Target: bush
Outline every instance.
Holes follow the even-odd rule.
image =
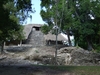
[[[100,53],[100,45],[94,44],[93,47],[94,45],[95,52]]]

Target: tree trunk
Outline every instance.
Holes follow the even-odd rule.
[[[100,38],[99,39],[99,45],[100,43]],[[100,37],[100,35],[98,36]]]
[[[78,47],[78,42],[76,42],[75,46]]]
[[[1,53],[4,53],[4,41],[2,41],[1,44]]]
[[[92,38],[88,37],[87,38],[88,50],[91,50],[89,51],[93,50],[91,39]]]
[[[20,46],[22,46],[22,40],[20,40]]]
[[[69,46],[72,46],[70,38],[69,31],[67,31],[67,34]]]

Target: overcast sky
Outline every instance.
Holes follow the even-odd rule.
[[[39,0],[32,0],[32,2],[33,6],[31,7],[35,8],[36,12],[34,13],[32,13],[32,20],[28,19],[27,20],[27,24],[44,24],[44,23],[40,15],[40,11],[41,9],[40,5],[41,1]]]

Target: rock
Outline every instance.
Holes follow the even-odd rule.
[[[13,65],[18,64],[16,65],[21,64],[33,64],[44,65],[42,64],[47,65],[47,64],[51,65],[55,64],[55,53],[54,55],[55,49],[51,48],[50,46],[48,47],[44,47],[32,48],[34,47],[30,48],[32,47],[25,48],[28,46],[26,46],[23,48],[17,49],[17,47],[9,47],[8,50],[9,48],[8,53],[11,48],[11,51],[15,50],[14,51],[18,50],[19,51],[17,54],[16,52],[13,54],[6,53],[9,54],[5,56],[7,57],[4,57],[5,55],[4,56],[0,55],[0,64],[10,65],[13,64]],[[77,66],[84,65],[82,66],[91,65],[89,66],[94,65],[100,65],[100,53],[94,53],[90,51],[86,50],[83,50],[85,49],[78,47],[80,48],[74,47],[63,47],[65,48],[60,48],[57,53],[57,64],[60,65],[73,65]],[[20,52],[22,51],[23,51],[25,52]],[[28,51],[25,51],[26,50]]]
[[[58,61],[59,64],[62,65],[69,65],[71,61],[72,58],[70,53],[61,53],[63,54],[58,54],[58,56],[57,56],[59,60]]]
[[[73,53],[71,53],[72,59],[72,64],[75,63],[73,64],[77,63],[75,64],[86,65],[88,62],[88,64],[91,63],[89,64],[93,63],[93,59],[92,52],[90,52],[81,48],[79,48],[77,49],[71,52]]]
[[[32,48],[32,45],[23,45],[21,46],[5,46],[5,50],[9,51],[10,52],[22,52],[28,50]]]
[[[76,47],[63,47],[65,48],[61,48],[58,52],[59,54],[62,53],[71,53],[72,51],[76,49]]]
[[[55,63],[55,59],[53,55],[45,55],[41,56],[42,58],[42,63],[45,64],[54,64]]]
[[[63,47],[65,48],[61,48],[58,53],[60,54],[57,54],[61,56],[61,60],[60,58],[61,61],[63,57],[64,61],[66,62],[62,64],[65,65],[75,65],[79,66],[80,65],[85,65],[83,66],[88,65],[100,65],[100,54],[98,53],[94,53],[90,51],[86,50],[83,49],[79,47],[80,48],[74,47]],[[69,59],[70,59],[70,60],[69,61]]]
[[[6,59],[4,58],[8,58],[5,56],[2,56],[1,55],[0,60]]]

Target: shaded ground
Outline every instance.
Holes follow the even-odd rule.
[[[49,67],[45,67],[41,66],[43,67],[39,66],[0,66],[0,75],[74,75],[72,74],[67,72],[67,71],[54,70],[47,68]]]
[[[34,52],[39,53],[42,55],[49,54],[54,54],[55,50],[55,49],[56,48],[52,47],[47,46],[49,47],[44,46],[44,47],[33,48],[20,51],[20,49],[16,51],[16,48],[9,48],[7,52],[3,54],[0,54],[0,75],[73,75],[71,74],[66,71],[67,72],[63,71],[63,72],[59,70],[54,70],[49,68],[45,66],[39,66],[33,65],[33,61],[25,60],[23,59],[25,59],[29,56],[34,55]]]
[[[0,66],[0,75],[100,75],[100,67],[98,66],[48,66],[34,65],[26,65],[22,66]]]

